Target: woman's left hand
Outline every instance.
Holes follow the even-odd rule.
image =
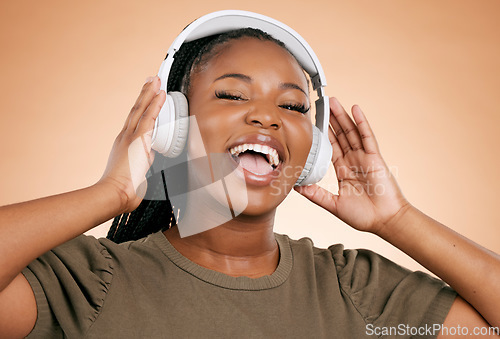
[[[333,148],[332,162],[338,178],[340,192],[336,195],[316,185],[296,187],[297,191],[356,229],[375,233],[407,254],[450,285],[460,296],[453,304],[444,322],[444,328],[463,328],[471,332],[480,328],[492,328],[500,326],[500,317],[498,311],[500,300],[499,286],[500,278],[500,261],[499,256],[455,232],[416,209],[406,200],[381,156],[373,133],[361,109],[356,104],[352,109],[353,121],[336,99],[332,98],[330,102],[331,108],[329,138]]]
[[[338,180],[339,191],[336,195],[315,184],[310,186],[294,187],[297,191],[318,205],[324,208],[357,230],[378,233],[400,213],[404,212],[410,205],[405,199],[394,178],[381,156],[375,137],[361,109],[356,104],[352,108],[353,121],[336,98],[330,98],[330,120],[329,137],[333,150],[332,161]]]

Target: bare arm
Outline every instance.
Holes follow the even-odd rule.
[[[406,253],[432,272],[448,283],[461,297],[469,302],[491,325],[500,326],[500,314],[497,309],[500,304],[500,256],[484,248],[455,232],[449,228],[427,216],[411,205],[406,205],[395,217],[381,229],[378,235]]]
[[[333,149],[332,161],[339,181],[339,194],[333,194],[318,186],[300,187],[296,190],[315,203],[326,209],[357,230],[370,232],[378,235],[408,254],[455,289],[468,303],[463,303],[457,298],[447,319],[448,324],[464,320],[465,315],[479,312],[480,316],[468,318],[479,319],[476,326],[484,326],[481,316],[492,326],[500,326],[500,314],[497,309],[500,304],[500,256],[467,239],[419,211],[406,200],[382,158],[373,133],[361,109],[355,105],[352,110],[354,122],[337,100],[332,97],[329,136]]]
[[[25,335],[30,331],[36,318],[36,306],[32,292],[26,280],[20,272],[32,261],[53,248],[122,213],[134,210],[139,204],[145,192],[144,181],[145,174],[153,160],[154,155],[151,151],[151,134],[155,120],[165,100],[165,91],[159,91],[160,82],[157,76],[145,84],[123,127],[113,146],[105,172],[99,182],[87,188],[62,194],[26,202],[0,207],[0,332],[3,337],[13,337]],[[12,322],[8,320],[17,318],[23,321]],[[140,147],[135,146],[138,139]],[[12,300],[20,301],[12,304]],[[130,163],[134,164],[132,171]]]

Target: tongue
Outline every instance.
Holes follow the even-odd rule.
[[[244,153],[239,155],[240,165],[245,169],[256,174],[264,175],[269,173],[273,171],[272,166],[265,160],[263,156],[252,153]]]

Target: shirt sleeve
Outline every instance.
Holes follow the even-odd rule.
[[[105,247],[94,237],[82,235],[44,254],[31,263],[22,272],[30,284],[35,295],[37,306],[37,318],[35,326],[27,338],[58,338],[67,337],[71,338],[84,337],[87,330],[98,316],[105,299],[111,283],[113,270],[112,259]]]
[[[341,288],[348,297],[365,320],[366,324],[372,329],[378,328],[379,332],[390,330],[405,337],[415,336],[421,338],[434,338],[439,332],[431,330],[436,326],[442,324],[457,294],[444,282],[420,271],[412,272],[371,251],[362,249],[356,250],[344,250],[343,245],[334,245],[329,248],[334,258]]]

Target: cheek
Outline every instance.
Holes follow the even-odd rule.
[[[204,142],[205,138],[203,136],[203,132],[201,129],[203,125],[202,123],[200,126],[200,122],[196,115],[190,115],[189,120],[189,127],[187,143],[187,148],[188,154],[191,159],[198,158],[206,155],[207,148]]]
[[[288,137],[290,150],[290,163],[295,166],[299,166],[303,167],[306,161],[311,147],[313,131],[312,130],[312,123],[308,120],[297,123],[287,130]]]
[[[236,126],[241,126],[242,122],[242,117],[241,112],[215,104],[209,100],[205,100],[203,104],[190,104],[190,115],[194,118],[189,120],[196,120],[199,132],[204,143],[205,147],[208,152],[225,152],[224,146],[227,142],[231,134],[234,133]]]
[[[232,122],[228,119],[223,118],[214,113],[205,115],[200,113],[201,114],[193,115],[194,119],[190,119],[190,122],[195,120],[196,127],[190,126],[190,133],[195,130],[196,130],[198,138],[196,140],[193,147],[199,147],[201,142],[207,152],[213,153],[214,152],[221,152],[225,151],[222,146],[224,145],[227,140],[227,131],[231,131],[231,126],[234,126],[234,122]],[[191,139],[191,134],[189,138]]]

